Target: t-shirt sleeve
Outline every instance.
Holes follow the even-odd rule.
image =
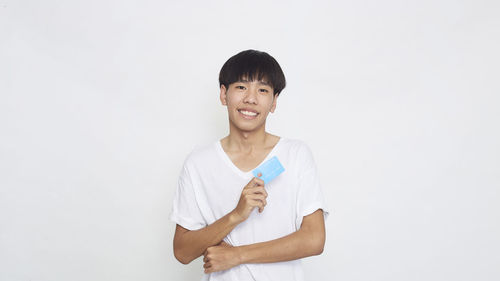
[[[195,187],[193,184],[193,175],[190,171],[186,163],[185,162],[178,180],[178,185],[174,197],[172,211],[170,217],[172,221],[189,230],[197,230],[207,225],[203,217],[196,198]]]
[[[314,212],[319,209],[323,209],[324,218],[327,219],[329,212],[324,197],[322,187],[320,183],[318,171],[311,151],[307,145],[303,144],[298,154],[299,172],[298,181],[299,179],[298,188],[297,210],[296,227],[298,230],[302,223],[303,217],[313,213]]]

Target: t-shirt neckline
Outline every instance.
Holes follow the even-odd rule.
[[[250,170],[251,171],[245,172],[243,171],[234,164],[223,148],[220,140],[217,140],[215,146],[216,144],[216,149],[219,153],[224,161],[233,171],[239,175],[244,178],[249,178],[253,177],[252,171],[254,170],[262,164],[273,156],[274,156],[277,149],[280,145],[281,142],[282,144],[283,137],[280,137],[278,141],[271,150],[266,156],[257,166]]]

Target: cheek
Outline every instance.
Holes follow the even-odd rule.
[[[239,102],[233,99],[229,98],[227,100],[227,104],[229,108],[233,108],[237,107],[238,103]]]
[[[230,107],[235,108],[239,106],[244,103],[242,97],[237,95],[231,95],[233,96],[228,96],[227,101],[228,105],[230,105]]]
[[[229,98],[225,101],[227,102],[227,106],[228,110],[232,112],[232,111],[236,110],[237,107],[238,109],[239,103],[240,102],[234,99]]]
[[[266,107],[270,110],[272,109],[274,100],[271,98],[272,99],[268,99],[266,102]]]

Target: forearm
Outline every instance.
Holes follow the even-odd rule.
[[[213,223],[201,229],[192,231],[187,230],[176,232],[174,239],[174,255],[181,263],[186,264],[202,255],[208,247],[219,244],[240,222],[237,217],[233,213],[229,213]]]
[[[286,236],[273,240],[265,242],[248,245],[237,247],[237,251],[239,252],[240,264],[249,263],[270,263],[275,262],[288,261],[315,255],[318,255],[322,253],[324,244],[324,234],[318,233],[303,229],[299,230]]]

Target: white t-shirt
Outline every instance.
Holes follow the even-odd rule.
[[[236,226],[233,230],[224,240],[235,246],[245,245],[272,240],[285,236],[296,231],[300,228],[303,217],[310,214],[319,209],[323,209],[325,219],[328,215],[314,159],[309,147],[303,142],[299,140],[281,138],[262,163],[276,155],[285,171],[263,187],[268,191],[267,204],[262,213],[258,213],[258,207],[253,210],[248,219]],[[195,148],[188,156],[181,171],[170,217],[172,221],[189,230],[197,230],[213,223],[233,210],[238,202],[243,188],[253,178],[252,171],[244,172],[235,166],[223,149],[219,140],[208,145]],[[247,281],[286,280],[305,280],[300,259],[286,262],[254,264],[243,264],[227,270],[204,275],[202,280],[220,281],[231,280]]]

